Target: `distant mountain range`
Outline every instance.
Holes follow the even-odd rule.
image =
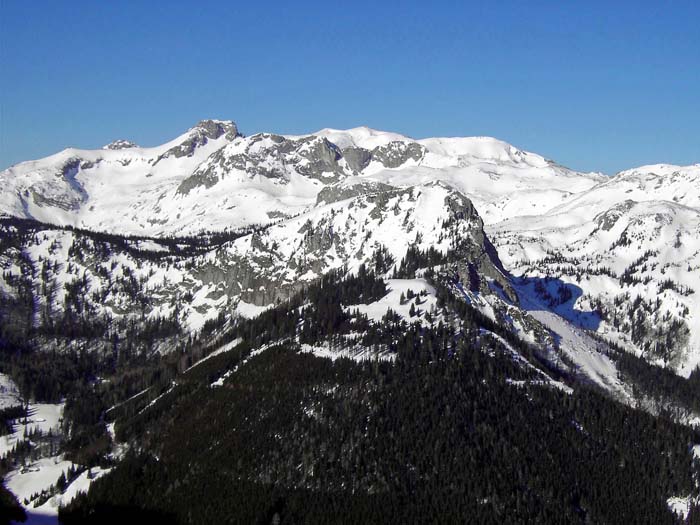
[[[274,226],[260,234],[239,240],[226,250],[237,266],[248,266],[264,245],[270,256],[253,280],[283,290],[302,279],[311,280],[330,268],[365,261],[375,246],[386,246],[396,262],[420,233],[420,246],[441,246],[435,226],[445,207],[445,198],[468,199],[473,205],[508,272],[523,277],[552,278],[568,289],[562,297],[543,296],[555,311],[655,363],[669,365],[686,376],[700,361],[700,177],[700,166],[651,165],[624,171],[612,177],[572,171],[540,156],[488,137],[412,139],[399,134],[363,128],[344,130],[325,129],[305,136],[285,136],[265,133],[244,137],[232,121],[205,120],[165,145],[145,149],[120,139],[99,150],[68,149],[41,160],[20,163],[1,173],[0,214],[7,216],[119,235],[141,236],[156,239]],[[257,291],[221,275],[218,282],[206,282],[232,301],[241,298],[263,308],[277,295]],[[310,222],[316,232],[328,231],[327,247],[315,246],[313,264],[301,265],[293,261],[304,238],[303,225]],[[362,225],[354,210],[373,207],[390,196],[399,202],[392,211],[400,220],[372,219],[370,210]],[[216,310],[201,304],[205,319],[216,315]],[[202,324],[190,319],[193,329]]]

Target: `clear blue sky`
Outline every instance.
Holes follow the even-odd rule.
[[[157,145],[176,136],[202,118],[233,119],[246,135],[257,132],[302,133],[325,127],[345,128],[361,125],[401,132],[414,137],[492,135],[576,169],[612,172],[637,165],[661,162],[684,164],[700,162],[700,1],[462,2],[184,2],[0,1],[0,167],[47,155],[69,146],[94,148],[121,137],[146,145]]]

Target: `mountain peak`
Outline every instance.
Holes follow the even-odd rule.
[[[371,150],[377,147],[385,145],[392,142],[403,141],[409,141],[413,142],[413,139],[397,133],[374,129],[364,126],[344,130],[325,128],[313,133],[314,135],[325,138],[332,142],[342,149],[350,147],[357,147]]]
[[[205,119],[199,121],[190,131],[200,132],[209,139],[216,139],[225,134],[228,139],[232,140],[238,136],[240,136],[236,123],[229,120],[223,120]]]
[[[102,147],[102,149],[113,150],[119,150],[132,148],[139,147],[136,143],[123,139],[118,139]]]

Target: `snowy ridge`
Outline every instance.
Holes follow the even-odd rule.
[[[263,133],[242,137],[233,121],[205,120],[166,144],[149,149],[125,141],[117,141],[99,150],[68,149],[43,159],[21,163],[1,172],[0,215],[116,233],[157,237],[190,235],[258,226],[270,226],[197,257],[193,271],[183,263],[167,269],[143,269],[123,256],[117,262],[142,276],[159,299],[150,316],[171,314],[179,283],[186,282],[194,300],[182,309],[182,322],[195,331],[225,306],[236,310],[239,315],[251,316],[328,270],[345,266],[356,268],[383,245],[398,262],[410,243],[445,251],[451,244],[441,226],[450,214],[446,200],[466,199],[478,212],[479,224],[459,235],[479,245],[482,221],[507,271],[536,280],[557,279],[543,298],[546,307],[577,323],[580,311],[588,314],[586,327],[653,362],[688,375],[700,361],[700,164],[681,166],[658,164],[626,170],[613,177],[573,171],[543,157],[491,137],[411,138],[401,134],[360,127],[347,130],[325,129],[307,135],[287,136]],[[69,234],[53,234],[40,246],[28,246],[26,252],[38,268],[42,257],[65,263]],[[630,307],[638,298],[643,301],[644,323],[634,318]],[[18,261],[8,256],[3,262],[7,271],[18,272]],[[141,241],[144,249],[168,252],[155,241]],[[128,307],[115,297],[109,308],[120,313]],[[48,249],[61,236],[63,255]],[[91,273],[92,292],[104,285]],[[65,266],[57,282],[66,283]]]
[[[588,327],[657,364],[672,367],[687,376],[700,362],[700,322],[697,317],[700,301],[700,211],[696,204],[700,198],[699,171],[697,165],[684,168],[663,165],[641,168],[624,172],[584,193],[564,206],[540,215],[516,217],[491,225],[487,229],[505,265],[516,273],[538,278],[546,277],[558,282],[557,287],[568,287],[566,304],[551,304],[573,320],[577,311],[595,313],[597,320],[589,319]],[[635,317],[631,304],[641,300],[645,320]]]
[[[349,147],[362,148],[371,150],[377,147],[384,146],[392,142],[409,142],[413,140],[406,136],[396,133],[375,130],[367,127],[358,127],[346,130],[342,130],[327,128],[317,131],[313,135],[325,138],[343,150]]]
[[[547,190],[555,192],[547,196],[548,208],[565,200],[573,192],[588,189],[601,179],[599,175],[574,173],[532,153],[524,152],[506,143],[488,137],[423,139],[416,141],[402,135],[362,127],[344,131],[327,129],[305,136],[286,136],[263,134],[241,137],[233,121],[204,121],[168,143],[147,149],[119,140],[99,150],[68,149],[43,159],[20,163],[0,173],[4,189],[0,196],[0,214],[108,232],[155,236],[193,234],[203,230],[219,230],[266,223],[308,210],[321,190],[354,175],[402,186],[441,180],[473,197],[487,223],[502,219],[504,213],[539,210],[541,200],[527,192]]]

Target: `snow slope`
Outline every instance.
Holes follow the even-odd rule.
[[[546,307],[524,287],[520,285],[517,289],[521,301],[521,305],[529,314],[540,322],[554,334],[556,344],[565,357],[573,363],[578,373],[587,378],[599,386],[624,398],[630,397],[619,377],[618,372],[612,360],[604,354],[605,349],[604,345],[594,340],[582,329],[578,328]]]
[[[347,309],[365,315],[372,321],[380,322],[390,309],[409,322],[417,321],[426,322],[424,314],[435,308],[437,303],[434,289],[425,279],[389,279],[387,282],[388,294],[376,302],[368,304],[360,304],[348,306]],[[405,298],[410,291],[417,295],[411,299]],[[412,305],[416,314],[412,317],[409,313]],[[402,294],[405,299],[401,301]]]
[[[655,363],[671,367],[687,376],[700,360],[700,166],[651,165],[624,171],[613,177],[573,171],[545,158],[490,137],[413,138],[363,127],[346,130],[324,129],[308,135],[286,136],[262,133],[243,138],[234,122],[207,120],[164,145],[146,149],[121,140],[97,150],[68,149],[41,160],[21,163],[0,173],[0,214],[109,232],[153,236],[186,235],[274,224],[261,234],[247,236],[206,257],[206,269],[192,273],[170,271],[165,277],[174,285],[183,279],[198,286],[186,324],[195,330],[227,304],[241,315],[254,315],[280,295],[269,297],[270,282],[284,286],[314,279],[324,271],[344,265],[356,268],[380,243],[399,259],[410,241],[444,250],[447,242],[438,225],[444,190],[455,191],[473,203],[506,268],[516,274],[559,279],[577,293],[570,310],[597,312],[602,317],[595,330]],[[419,197],[391,201],[395,215],[373,216],[372,199],[396,191],[414,192],[413,188],[423,188]],[[639,297],[649,324],[641,328],[628,307]],[[234,286],[209,279],[217,271],[237,280]],[[157,313],[167,316],[171,308],[164,306]],[[229,270],[234,263],[244,270]]]
[[[14,429],[13,433],[4,436],[0,436],[0,457],[4,456],[14,448],[18,442],[26,440],[25,434],[31,434],[32,432],[39,431],[46,435],[50,431],[55,434],[60,433],[60,424],[63,412],[63,404],[54,404],[40,403],[38,404],[28,404],[27,418],[22,418],[14,421]]]
[[[322,189],[354,174],[399,186],[414,185],[440,180],[472,196],[487,224],[503,219],[507,214],[542,211],[564,202],[575,192],[588,189],[601,180],[600,175],[575,173],[541,157],[488,137],[413,139],[397,134],[362,127],[344,131],[327,129],[306,136],[255,135],[243,138],[232,121],[203,121],[170,142],[153,148],[142,148],[120,140],[100,150],[68,149],[43,159],[20,163],[0,173],[0,214],[108,232],[159,236],[244,227],[253,224],[263,224],[308,210]]]
[[[62,473],[68,472],[73,463],[58,456],[40,459],[29,464],[25,467],[11,472],[6,476],[5,485],[17,498],[27,513],[26,525],[39,524],[58,524],[58,512],[59,506],[68,504],[81,492],[87,492],[91,483],[111,470],[98,467],[82,472],[77,478],[70,483],[63,493],[56,494],[39,505],[32,501],[32,496],[38,494],[56,484]]]
[[[505,265],[516,273],[534,278],[553,278],[570,287],[577,296],[569,310],[597,312],[603,317],[595,330],[657,364],[672,367],[687,376],[700,362],[700,237],[700,188],[699,167],[653,166],[624,172],[584,193],[565,205],[540,215],[515,217],[489,226],[487,231]],[[641,300],[641,306],[631,307]]]

